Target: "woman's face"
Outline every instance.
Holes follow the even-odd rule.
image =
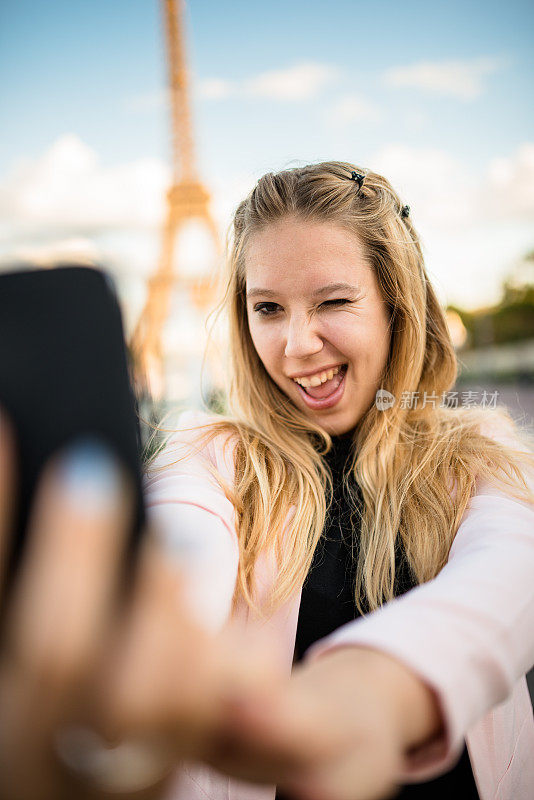
[[[332,435],[350,431],[373,403],[388,356],[390,340],[387,307],[380,294],[374,273],[366,261],[358,237],[331,223],[299,221],[293,217],[269,225],[251,238],[246,257],[246,281],[248,324],[254,346],[269,375],[282,391],[311,419]]]

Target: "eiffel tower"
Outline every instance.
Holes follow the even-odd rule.
[[[178,236],[193,219],[201,222],[207,233],[216,254],[220,255],[220,244],[218,232],[210,210],[210,193],[200,181],[196,170],[185,52],[184,36],[183,0],[161,0],[165,27],[169,82],[172,138],[172,183],[167,193],[166,219],[163,228],[158,268],[148,281],[146,302],[130,342],[130,347],[134,362],[137,387],[141,395],[148,395],[159,401],[165,396],[165,356],[162,333],[169,314],[171,294],[178,287],[186,292],[188,299],[200,314],[210,306],[215,296],[216,276],[213,270],[199,276],[190,276],[175,269]]]

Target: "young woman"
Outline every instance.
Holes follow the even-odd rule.
[[[458,367],[443,313],[426,272],[420,242],[406,207],[385,177],[347,163],[327,162],[265,175],[235,211],[225,298],[231,335],[226,416],[185,411],[178,430],[149,467],[146,486],[153,521],[167,547],[176,547],[189,567],[188,590],[191,607],[209,628],[220,629],[230,620],[253,641],[257,630],[270,638],[269,656],[284,678],[264,691],[250,688],[228,705],[227,745],[212,748],[209,767],[192,763],[180,770],[171,798],[267,799],[284,796],[346,800],[387,797],[400,786],[400,798],[431,798],[444,794],[484,800],[527,800],[534,793],[534,722],[524,675],[534,662],[534,458],[505,410],[464,406],[452,392]]]

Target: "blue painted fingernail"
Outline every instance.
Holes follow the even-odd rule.
[[[100,511],[117,505],[123,485],[119,463],[108,446],[97,437],[88,436],[77,440],[60,452],[57,474],[62,490],[77,507],[81,511]]]

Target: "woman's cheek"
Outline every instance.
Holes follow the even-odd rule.
[[[266,349],[274,356],[278,355],[280,351],[283,351],[284,347],[284,329],[282,325],[273,322],[267,329],[263,335],[264,345]]]
[[[350,317],[349,319],[334,321],[325,327],[324,331],[326,339],[341,353],[350,359],[360,351],[362,340],[365,340],[365,333],[360,330],[362,326],[356,318]]]
[[[272,330],[266,330],[256,325],[250,325],[249,329],[252,341],[260,360],[267,366],[273,357],[277,337],[274,335]]]

